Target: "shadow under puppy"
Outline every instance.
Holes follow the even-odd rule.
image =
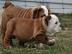
[[[30,39],[35,39],[36,43],[39,44],[41,43],[49,45],[50,43],[47,35],[45,35],[46,30],[45,29],[43,25],[43,21],[46,22],[44,23],[48,25],[48,20],[49,22],[50,18],[48,15],[46,18],[46,16],[42,18],[30,19],[19,17],[14,18],[8,21],[6,28],[6,30],[4,38],[4,42],[3,45],[4,43],[4,48],[11,48],[12,46],[10,44],[10,38],[11,36],[15,36],[19,41],[26,42],[32,40]],[[53,46],[54,43],[55,42],[51,43]]]

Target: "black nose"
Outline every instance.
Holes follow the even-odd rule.
[[[63,29],[61,30],[65,30],[63,25],[61,24],[60,27]]]

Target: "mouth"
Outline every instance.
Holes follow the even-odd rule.
[[[60,33],[62,30],[61,26],[56,33]]]

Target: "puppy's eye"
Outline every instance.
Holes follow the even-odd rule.
[[[58,24],[58,22],[55,22],[55,24]]]
[[[43,13],[41,17],[44,17],[46,15],[44,14]]]

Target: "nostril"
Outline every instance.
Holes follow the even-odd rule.
[[[59,26],[62,27],[62,25]]]
[[[64,30],[64,26],[62,25],[59,26],[63,29],[61,30]]]

